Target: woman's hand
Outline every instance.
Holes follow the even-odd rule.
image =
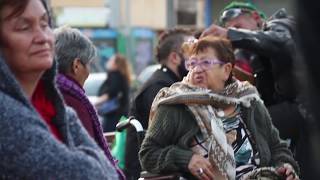
[[[209,161],[200,155],[196,154],[194,154],[191,159],[188,165],[188,168],[192,175],[193,175],[199,179],[204,180],[212,180],[214,179],[213,168]]]
[[[192,71],[191,69],[185,77],[184,76],[183,82],[185,82],[185,83],[193,85],[192,82]]]
[[[277,172],[287,178],[285,179],[287,180],[299,180],[299,178],[295,172],[293,168],[290,164],[286,163],[284,164],[280,167],[279,166],[276,170]]]

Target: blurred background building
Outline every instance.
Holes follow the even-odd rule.
[[[154,48],[157,41],[157,35],[167,28],[180,27],[190,28],[194,30],[202,29],[217,21],[221,8],[232,1],[226,0],[89,0],[50,0],[53,8],[54,19],[56,26],[67,25],[81,29],[95,44],[99,50],[99,60],[94,63],[92,70],[95,72],[104,71],[104,64],[114,53],[118,52],[127,56],[130,60],[135,74],[139,73],[147,66],[154,63]],[[261,9],[269,16],[279,8],[284,7],[290,12],[294,11],[290,0],[247,0],[247,2],[251,2]]]

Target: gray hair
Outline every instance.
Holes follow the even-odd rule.
[[[73,62],[76,58],[79,58],[80,62],[85,65],[87,65],[91,60],[97,56],[97,51],[92,41],[77,29],[64,26],[65,27],[61,27],[54,30],[55,38],[56,38],[55,43],[55,59],[57,59],[59,72],[64,73],[70,72]]]

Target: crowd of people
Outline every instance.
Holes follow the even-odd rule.
[[[159,37],[156,49],[156,59],[161,66],[139,89],[130,100],[130,89],[132,78],[130,64],[124,55],[116,54],[106,62],[107,78],[100,88],[97,102],[92,105],[86,95],[83,86],[90,73],[90,65],[97,57],[97,50],[92,41],[77,29],[65,26],[53,30],[50,9],[46,0],[0,0],[0,107],[0,179],[138,179],[142,170],[162,175],[178,172],[180,179],[282,179],[291,180],[316,178],[316,163],[308,163],[316,153],[318,143],[312,146],[310,141],[319,139],[316,127],[311,128],[309,133],[305,133],[316,121],[317,114],[308,93],[299,89],[299,83],[310,76],[297,76],[295,68],[307,59],[306,50],[300,47],[299,42],[305,43],[299,35],[295,19],[287,14],[286,9],[279,9],[269,19],[251,3],[233,1],[221,11],[218,24],[213,24],[199,33],[194,33],[190,30],[177,28],[164,31]],[[142,143],[138,142],[135,130],[132,126],[127,129],[125,149],[125,167],[121,170],[111,154],[109,146],[102,132],[114,132],[116,125],[122,116],[132,116],[140,122],[147,133]],[[312,93],[316,95],[314,86]],[[98,115],[103,117],[102,123]]]

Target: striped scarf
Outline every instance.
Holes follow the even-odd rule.
[[[171,87],[167,87],[160,90],[154,100],[151,108],[149,120],[152,121],[157,107],[162,104],[185,104],[193,114],[203,136],[203,139],[207,139],[204,143],[208,150],[208,159],[215,169],[216,179],[235,179],[236,170],[235,169],[235,163],[233,149],[231,145],[227,143],[226,135],[223,128],[223,124],[216,115],[219,109],[232,105],[240,104],[246,107],[250,106],[252,100],[256,100],[261,101],[256,89],[249,82],[241,82],[236,80],[225,88],[221,93],[215,93],[208,89],[193,86],[188,83],[185,78],[182,82],[174,83]],[[194,152],[199,154],[201,152]]]

